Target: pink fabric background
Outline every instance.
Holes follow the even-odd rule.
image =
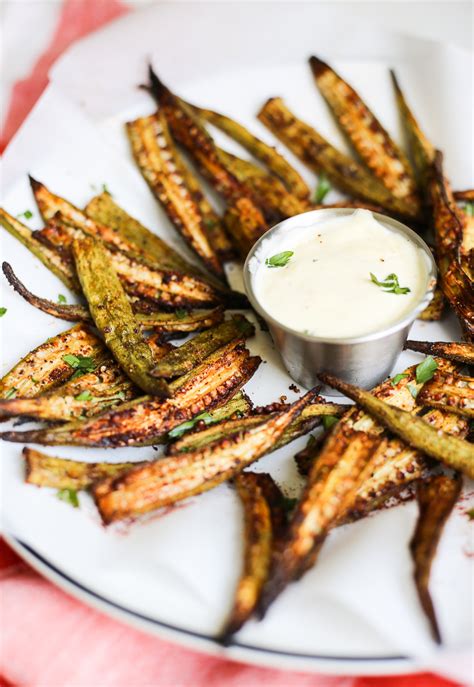
[[[318,675],[258,668],[202,655],[132,629],[107,617],[70,597],[37,574],[12,551],[4,541],[0,539],[0,687],[193,687],[374,687],[452,687],[455,683],[430,674],[419,674],[410,676],[353,678]],[[65,0],[57,27],[50,46],[38,60],[29,77],[15,84],[0,141],[0,150],[4,149],[46,86],[48,70],[57,58],[72,42],[129,10],[117,0]]]

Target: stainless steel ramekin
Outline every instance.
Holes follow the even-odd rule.
[[[318,374],[323,371],[332,373],[345,381],[367,389],[371,388],[388,376],[407,339],[409,328],[420,312],[424,310],[432,299],[436,281],[437,269],[432,255],[427,245],[413,230],[396,220],[378,213],[372,213],[378,221],[390,229],[402,233],[409,238],[426,253],[428,271],[427,290],[423,297],[410,313],[389,327],[366,335],[353,338],[322,338],[301,333],[284,325],[267,313],[256,298],[253,288],[251,271],[248,266],[260,244],[276,232],[291,232],[293,229],[315,225],[321,221],[352,214],[354,208],[339,208],[317,210],[304,213],[283,221],[268,231],[253,247],[247,257],[244,267],[244,281],[247,294],[254,309],[267,323],[276,346],[291,377],[298,383],[307,388],[311,388],[318,383]],[[335,392],[328,389],[327,393],[333,396]]]

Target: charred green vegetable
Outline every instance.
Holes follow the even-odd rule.
[[[191,108],[165,86],[150,67],[149,72],[151,91],[165,115],[174,138],[189,152],[201,173],[225,199],[228,205],[228,214],[226,226],[231,232],[231,236],[244,256],[253,244],[268,228],[256,201],[232,174],[223,166],[214,142],[194,114]]]
[[[410,445],[470,477],[474,477],[474,446],[463,440],[440,431],[433,428],[422,418],[415,416],[397,408],[390,406],[370,393],[342,381],[331,375],[325,373],[320,375],[322,381],[345,394],[363,408],[388,429],[399,436]]]
[[[249,152],[266,165],[271,172],[283,182],[287,190],[300,200],[308,200],[310,190],[300,175],[275,148],[265,143],[254,135],[243,126],[231,118],[208,109],[192,107],[200,117],[217,127],[244,147]]]
[[[402,198],[396,198],[380,181],[375,178],[360,164],[337,150],[313,128],[295,117],[285,105],[281,98],[272,98],[265,103],[258,116],[261,121],[303,162],[311,169],[318,174],[324,172],[332,185],[344,192],[356,197],[383,207],[390,211],[403,216],[411,216],[414,208]]]
[[[189,373],[169,384],[173,396],[168,399],[142,397],[122,405],[116,409],[104,412],[99,416],[86,421],[69,423],[61,427],[23,432],[10,431],[0,434],[1,438],[11,441],[27,443],[37,443],[45,445],[78,445],[111,448],[123,446],[151,445],[160,441],[170,430],[200,413],[224,405],[253,374],[260,363],[260,358],[251,356],[241,340],[236,340],[212,354],[202,363]]]
[[[415,582],[422,607],[430,623],[434,639],[438,644],[442,642],[434,608],[429,590],[429,583],[431,567],[442,532],[444,525],[450,514],[461,492],[462,481],[458,476],[450,477],[443,475],[438,475],[427,481],[419,483],[417,493],[419,509],[419,515],[415,531],[410,546],[415,568],[414,573]]]
[[[342,129],[361,158],[372,172],[395,197],[404,200],[409,207],[411,216],[418,216],[421,207],[411,166],[405,156],[375,116],[353,88],[346,82],[327,64],[313,55],[309,61],[317,85]]]
[[[106,251],[99,242],[91,238],[73,242],[73,251],[76,268],[84,294],[88,302],[90,312],[96,326],[104,338],[106,344],[121,367],[137,386],[152,395],[169,396],[170,392],[166,383],[152,378],[149,374],[155,363],[152,353],[142,333],[118,276],[110,264]]]
[[[72,328],[49,339],[22,358],[0,381],[0,398],[6,399],[15,397],[22,398],[33,398],[61,384],[75,374],[75,369],[67,360],[88,361],[91,365],[95,365],[94,361],[104,355],[105,348],[101,340],[83,325],[79,324]]]
[[[270,475],[264,473],[242,472],[233,479],[243,508],[244,520],[244,555],[243,568],[235,594],[232,611],[219,638],[223,644],[228,644],[231,636],[237,632],[252,614],[259,600],[261,591],[269,573],[273,547],[279,532],[275,530],[274,523],[281,523],[280,530],[286,519],[282,508],[283,496]],[[280,513],[274,513],[276,508]]]
[[[452,361],[467,364],[474,364],[474,344],[458,342],[424,342],[409,340],[405,344],[404,348],[423,353],[442,357]]]
[[[155,377],[164,378],[170,378],[179,376],[188,372],[196,365],[217,349],[235,338],[246,338],[254,334],[254,327],[242,316],[235,316],[230,320],[226,321],[198,335],[181,346],[175,349],[159,361],[158,365],[151,372]]]
[[[286,428],[313,399],[315,392],[309,392],[297,402],[258,427],[241,432],[199,451],[168,457],[142,468],[133,469],[118,479],[105,480],[97,485],[94,490],[94,497],[103,521],[107,523],[136,515],[168,505],[208,490],[233,477],[269,450]]]
[[[127,124],[127,132],[135,159],[145,179],[153,192],[164,208],[168,216],[183,238],[198,255],[210,271],[220,276],[223,276],[223,269],[219,259],[206,234],[203,217],[199,206],[187,185],[182,173],[182,166],[176,159],[171,142],[165,117],[159,112],[155,115],[141,118]]]
[[[114,477],[142,463],[89,463],[49,456],[31,448],[25,447],[22,452],[25,460],[26,474],[25,482],[41,487],[47,487],[59,489],[71,489],[77,491],[87,489],[95,482],[108,477]]]

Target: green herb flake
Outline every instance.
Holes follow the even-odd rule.
[[[290,259],[294,255],[294,251],[284,251],[273,256],[265,260],[265,265],[269,267],[269,268],[284,267],[287,265]]]
[[[113,195],[110,191],[105,183],[103,183],[102,186],[102,192],[107,194],[111,196]]]
[[[331,189],[331,186],[327,178],[323,173],[319,177],[317,186],[315,190],[314,197],[314,204],[321,204],[328,193]]]
[[[395,375],[391,381],[391,385],[394,386],[398,385],[401,380],[408,377],[409,375],[406,373],[400,373],[396,375]]]
[[[4,316],[6,314],[7,310],[8,309],[4,307],[0,307],[0,317]]]
[[[187,315],[187,311],[184,309],[178,309],[175,311],[175,315],[178,320],[183,320]]]
[[[282,504],[283,510],[287,513],[293,511],[296,506],[298,502],[298,498],[291,498],[283,496],[282,499]]]
[[[413,398],[416,399],[418,394],[418,389],[415,385],[409,384],[407,386]]]
[[[213,423],[217,421],[207,412],[203,412],[196,416],[191,420],[182,423],[174,428],[168,433],[168,437],[173,439],[181,437],[184,433],[193,428],[199,421],[203,421],[206,426]]]
[[[72,379],[76,378],[85,374],[89,372],[93,372],[96,366],[92,357],[76,356],[72,354],[68,354],[63,357],[63,361],[67,363],[70,367],[74,369],[75,371],[71,378]]]
[[[16,392],[19,390],[15,387],[13,387],[7,391],[4,396],[5,399],[14,399],[16,396]]]
[[[92,394],[89,390],[85,390],[77,395],[76,397],[75,395],[75,400],[80,401],[90,401],[94,398]]]
[[[393,293],[398,295],[403,294],[409,293],[411,289],[407,287],[401,287],[399,284],[398,276],[393,273],[389,274],[383,281],[379,281],[375,275],[370,272],[370,277],[372,282],[381,288],[388,293]]]
[[[32,376],[30,377],[31,381],[35,384],[40,384],[40,380],[37,379]]]
[[[67,302],[67,301],[66,297],[62,294],[58,294],[58,296],[57,300],[58,304],[66,304]]]
[[[433,376],[438,367],[437,363],[432,356],[428,356],[425,360],[420,363],[416,368],[416,380],[418,384],[424,383],[432,379]]]
[[[464,212],[469,216],[474,216],[474,203],[467,203],[464,207]]]
[[[17,218],[23,218],[28,220],[32,218],[33,216],[33,212],[29,210],[24,211],[24,212],[17,215]]]
[[[72,489],[65,488],[65,489],[58,490],[57,494],[57,498],[67,503],[75,508],[79,508],[79,501],[77,491]]]
[[[331,415],[323,415],[322,419],[322,423],[325,430],[329,429],[335,424],[339,421],[339,418],[335,416]]]
[[[469,520],[474,520],[474,508],[470,508],[472,509],[466,511],[466,514]]]

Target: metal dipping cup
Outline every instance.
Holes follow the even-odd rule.
[[[277,224],[259,239],[248,254],[244,267],[244,282],[247,295],[253,308],[267,323],[276,346],[291,377],[298,383],[309,389],[318,383],[318,374],[324,371],[331,373],[345,381],[367,389],[372,388],[388,376],[402,350],[412,323],[431,301],[436,283],[437,269],[432,255],[427,245],[413,230],[396,220],[378,213],[371,213],[382,225],[407,237],[426,254],[427,268],[427,285],[425,294],[407,315],[389,326],[362,336],[351,338],[327,338],[308,335],[289,328],[267,313],[254,294],[251,263],[261,244],[277,232],[290,232],[297,228],[315,226],[321,222],[354,213],[353,207],[315,210],[292,217]],[[333,390],[327,389],[328,395],[341,395]]]

